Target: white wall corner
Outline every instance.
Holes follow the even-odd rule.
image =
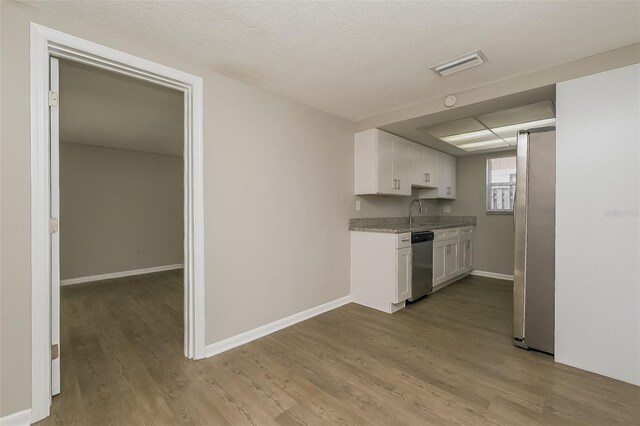
[[[470,275],[497,279],[502,280],[507,280],[511,281],[515,280],[513,275],[497,273],[493,272],[476,270],[475,269],[470,272]]]
[[[27,410],[20,411],[7,416],[5,416],[0,418],[0,426],[29,426],[31,423],[31,409],[25,409]]]
[[[206,346],[205,353],[205,357],[210,357],[229,350],[270,334],[321,314],[337,308],[351,302],[351,294],[343,297],[306,310],[281,319],[215,343]]]

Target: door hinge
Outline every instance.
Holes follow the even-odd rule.
[[[50,218],[49,221],[49,230],[50,234],[53,234],[59,231],[59,222],[58,218]]]
[[[53,91],[49,91],[48,94],[48,105],[51,107],[57,107],[58,105],[58,93]]]
[[[51,360],[54,360],[58,358],[59,356],[59,345],[57,344],[53,344],[55,345],[51,345]]]

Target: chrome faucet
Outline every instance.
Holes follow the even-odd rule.
[[[419,212],[422,213],[423,213],[423,208],[422,203],[420,199],[415,199],[411,201],[409,207],[409,223],[410,229],[413,225],[412,224],[413,220],[412,211],[412,207],[415,202],[417,202],[419,206]]]

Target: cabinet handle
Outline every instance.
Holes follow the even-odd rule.
[[[410,241],[409,238],[406,238],[401,240],[402,242],[406,242]]]
[[[427,182],[430,182],[430,173],[427,173]]]
[[[423,174],[425,175],[425,182],[429,182],[428,175],[428,173]]]
[[[401,185],[400,184],[401,180],[399,178],[398,180],[398,188],[396,189],[400,190],[401,188],[400,187]]]

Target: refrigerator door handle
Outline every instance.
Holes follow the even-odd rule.
[[[517,138],[516,171],[516,193],[514,196],[514,225],[515,242],[514,265],[514,284],[513,299],[514,307],[513,330],[514,344],[520,346],[524,345],[526,316],[525,311],[526,273],[527,241],[527,205],[526,201],[527,193],[529,142],[529,133],[525,131],[520,131]],[[520,203],[515,202],[518,195],[521,198]]]

